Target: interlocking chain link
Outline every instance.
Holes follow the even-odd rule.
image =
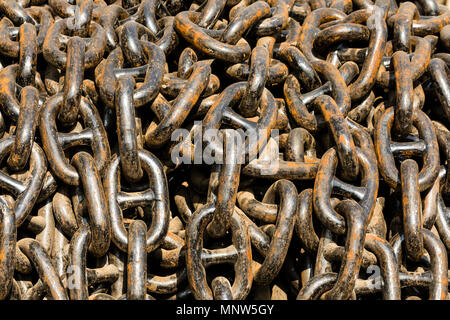
[[[448,299],[450,230],[450,2],[441,0],[406,1],[372,0],[104,0],[0,0],[0,239],[0,300],[255,300],[266,299],[289,300],[389,300]]]

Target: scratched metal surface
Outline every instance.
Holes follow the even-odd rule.
[[[450,232],[450,0],[397,1],[393,0],[116,0],[0,0],[0,300],[271,300],[399,300],[448,299]]]

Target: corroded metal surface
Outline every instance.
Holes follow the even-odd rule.
[[[448,299],[450,233],[450,5],[449,1],[341,0],[132,0],[26,1],[0,0],[0,243],[0,300],[206,300],[311,299],[334,300],[389,300]]]

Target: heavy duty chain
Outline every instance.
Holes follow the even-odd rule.
[[[79,0],[0,0],[0,300],[118,300],[191,299],[207,300],[312,299],[391,300],[448,299],[450,233],[450,1],[433,0],[401,1],[387,0]]]

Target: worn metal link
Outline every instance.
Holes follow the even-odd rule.
[[[392,0],[134,0],[120,1],[74,0],[0,0],[0,300],[257,300],[261,299],[300,300],[448,300],[450,221],[450,1],[441,0],[396,1]]]

